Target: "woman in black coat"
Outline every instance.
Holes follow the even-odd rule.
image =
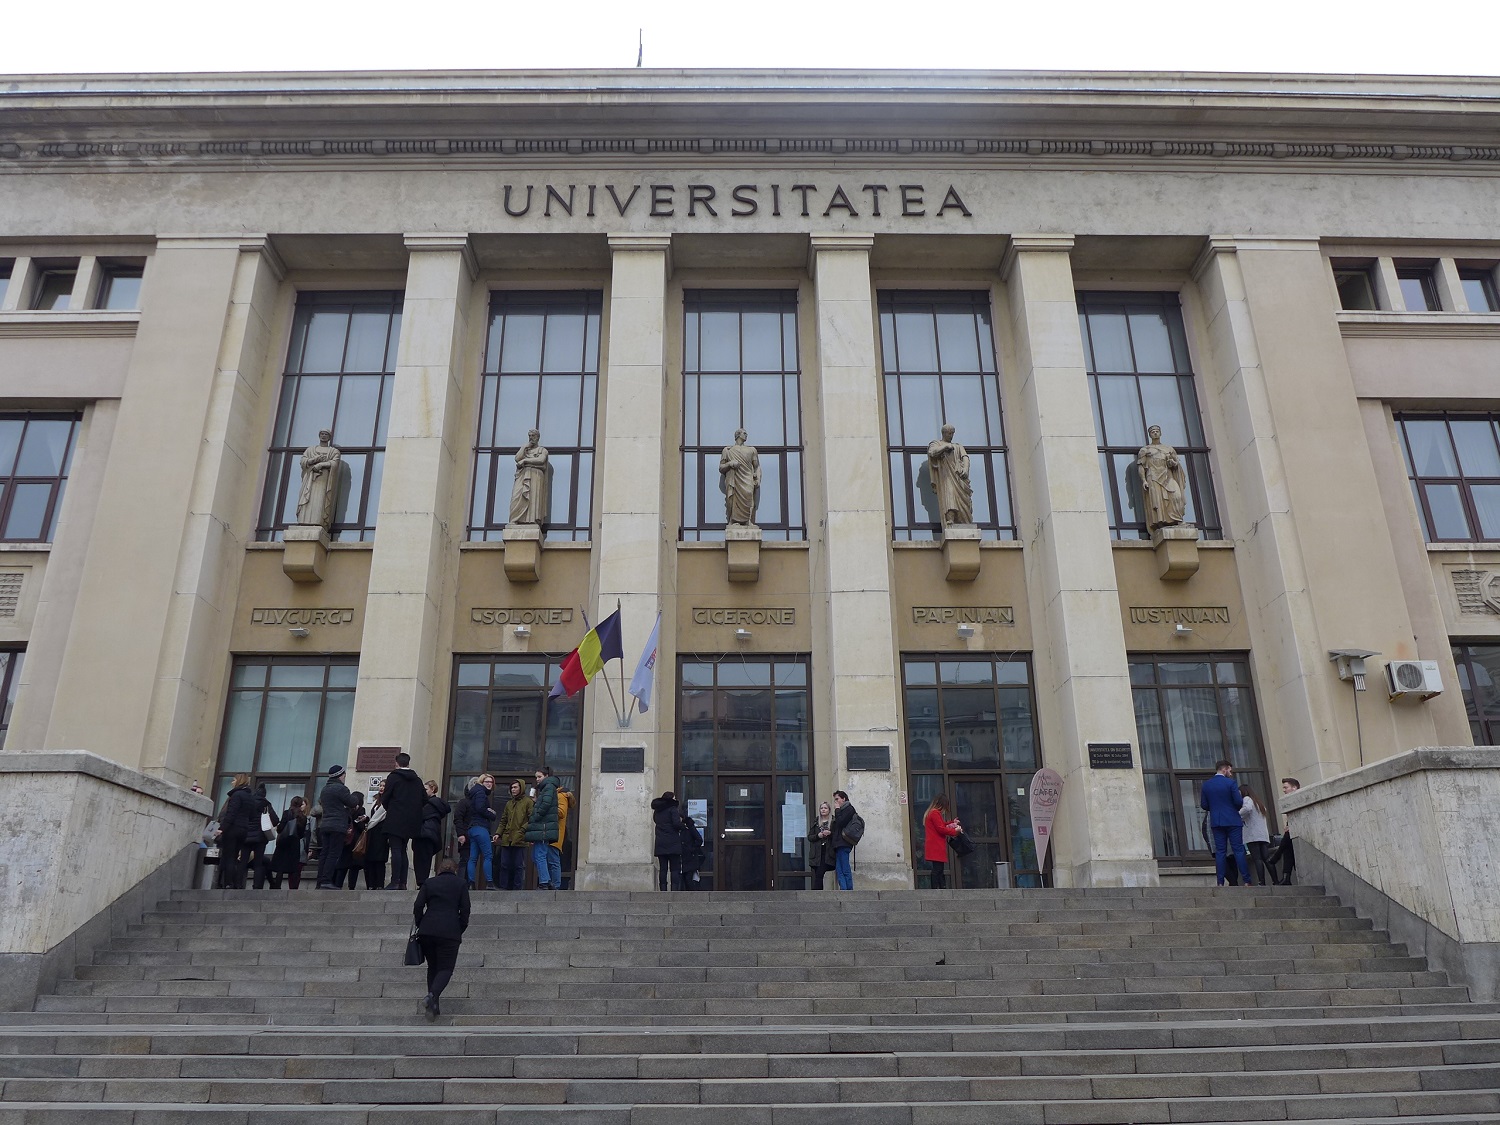
[[[348,812],[352,835],[340,858],[339,865],[335,873],[334,887],[346,887],[354,891],[364,859],[356,859],[353,854],[353,847],[359,840],[369,821],[369,814],[365,808],[363,792],[353,790],[351,797],[353,802]]]
[[[246,863],[249,857],[251,836],[259,838],[261,834],[260,820],[261,804],[250,788],[250,777],[245,774],[238,774],[233,777],[231,789],[219,815],[221,855],[224,887],[230,889],[244,889]]]
[[[681,863],[683,818],[674,792],[667,791],[651,802],[655,834],[654,852],[659,862],[659,890],[682,890]]]
[[[470,899],[466,880],[458,875],[456,862],[448,857],[438,862],[438,874],[427,880],[419,890],[413,906],[414,921],[427,968],[427,993],[422,1004],[430,1021],[440,1015],[439,997],[451,980],[462,936],[470,920]]]
[[[279,889],[283,875],[287,878],[289,888],[295,890],[299,885],[306,842],[310,834],[306,798],[295,796],[279,822],[276,839],[276,847],[270,861],[269,872],[270,885],[272,889]]]
[[[422,811],[422,821],[419,834],[413,842],[415,877],[419,889],[429,878],[433,859],[442,850],[443,836],[443,823],[451,811],[449,804],[438,795],[438,785],[436,781],[427,781],[426,786],[426,796]]]

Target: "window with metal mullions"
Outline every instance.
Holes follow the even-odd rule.
[[[299,296],[271,445],[257,538],[262,541],[282,539],[285,528],[294,523],[301,484],[300,458],[305,449],[317,443],[319,430],[332,430],[332,442],[342,453],[330,539],[348,541],[374,539],[403,297],[401,292],[306,292]]]
[[[1015,539],[1015,533],[988,292],[884,291],[878,294],[888,453],[891,474],[893,537],[897,540],[931,540],[941,532],[941,516],[931,481],[927,450],[947,422],[955,425],[955,441],[963,445],[970,458],[970,477],[973,490],[973,521],[986,539]]]
[[[723,541],[726,524],[725,494],[719,467],[722,450],[734,442],[735,430],[743,428],[757,451],[762,477],[755,520],[765,540],[805,540],[796,291],[774,290],[698,290],[685,292],[682,476],[683,485],[681,538],[685,541]]]
[[[1432,264],[1398,266],[1396,272],[1406,311],[1441,311],[1442,307]]]
[[[468,539],[475,541],[500,541],[509,518],[516,454],[528,442],[527,430],[536,429],[548,454],[549,514],[543,529],[548,540],[588,541],[590,532],[602,294],[588,291],[499,292],[493,293],[472,476]]]
[[[1136,458],[1139,449],[1147,444],[1149,426],[1161,426],[1163,442],[1176,448],[1187,477],[1185,522],[1197,524],[1204,539],[1222,538],[1206,441],[1177,294],[1173,293],[1079,292],[1077,299],[1103,478],[1111,516],[1111,534],[1118,539],[1150,539]]]
[[[1486,267],[1459,267],[1458,272],[1461,285],[1469,311],[1478,313],[1500,311],[1500,297],[1497,293],[1495,267],[1491,265]]]
[[[1479,542],[1500,541],[1500,413],[1404,412],[1394,415],[1414,497],[1428,542]]]
[[[1478,746],[1500,745],[1500,645],[1453,641],[1452,652],[1474,744]]]
[[[65,493],[81,416],[76,413],[0,413],[0,542],[51,542]]]
[[[24,648],[0,649],[0,706],[4,707],[0,714],[0,747],[3,747],[8,730],[18,688],[25,655]]]

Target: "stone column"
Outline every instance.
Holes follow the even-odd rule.
[[[1417,745],[1434,745],[1439,718],[1448,714],[1444,733],[1466,734],[1462,718],[1445,698],[1423,707],[1392,707],[1380,687],[1383,662],[1392,659],[1451,659],[1436,606],[1419,626],[1409,607],[1327,282],[1327,263],[1316,240],[1243,240],[1211,238],[1194,271],[1209,327],[1211,358],[1205,366],[1205,400],[1221,413],[1215,421],[1226,511],[1236,544],[1268,750],[1277,769],[1294,773],[1306,785]],[[1369,662],[1369,690],[1359,695],[1360,723],[1356,727],[1352,684],[1339,681],[1327,651],[1359,647],[1381,653]],[[1419,652],[1413,638],[1420,630],[1432,647]],[[1273,332],[1257,332],[1256,321],[1275,326]]]
[[[1117,584],[1069,255],[1074,239],[1061,235],[1015,235],[1002,263],[1018,365],[1005,375],[1014,464],[1018,464],[1016,500],[1024,539],[1039,710],[1045,730],[1044,761],[1065,778],[1052,844],[1055,881],[1061,886],[1137,886],[1157,883],[1138,748],[1135,770],[1093,769],[1088,765],[1087,742],[1137,742]]]
[[[817,377],[821,391],[824,432],[821,465],[808,470],[822,472],[827,509],[821,544],[814,542],[813,581],[826,605],[825,619],[814,627],[828,666],[814,671],[832,703],[829,720],[818,722],[820,752],[832,759],[835,788],[845,789],[867,824],[856,876],[856,887],[909,887],[912,883],[911,857],[906,854],[907,823],[898,795],[906,789],[904,749],[899,736],[899,681],[891,603],[893,569],[885,471],[886,452],[869,259],[874,240],[869,234],[812,235],[810,264],[816,299]],[[892,771],[848,773],[845,748],[849,744],[889,744]]]
[[[260,454],[252,435],[265,341],[261,316],[273,298],[278,269],[262,238],[163,237],[158,243],[93,521],[70,620],[54,605],[50,624],[39,612],[38,655],[55,662],[48,653],[63,628],[67,633],[43,749],[83,749],[183,784],[211,758],[227,651],[228,618],[237,592],[239,548],[234,529],[248,527],[252,485]],[[86,513],[68,497],[64,523]],[[131,573],[130,597],[120,597],[120,573]]]
[[[364,626],[350,750],[352,772],[355,747],[362,743],[400,747],[413,756],[413,766],[424,778],[441,774],[446,736],[434,708],[450,675],[446,636],[457,562],[456,524],[447,519],[451,489],[462,476],[462,460],[470,446],[460,432],[460,407],[471,288],[478,267],[466,234],[424,234],[405,237],[410,254]]]
[[[632,717],[629,730],[621,730],[603,685],[590,691],[590,744],[580,771],[580,792],[586,792],[584,838],[579,858],[579,889],[640,889],[653,886],[650,836],[640,828],[652,794],[671,787],[675,769],[671,740],[662,738],[660,716],[674,707],[675,604],[655,592],[669,588],[664,580],[669,520],[664,513],[664,466],[669,453],[664,433],[666,284],[670,273],[670,235],[611,234],[612,257],[605,378],[602,385],[598,528],[594,551],[595,623],[621,605],[627,682],[661,608],[663,619],[652,710]],[[646,772],[620,792],[606,787],[596,765],[603,745],[645,746]],[[623,709],[629,707],[616,685],[616,698]],[[613,664],[604,673],[619,677]]]

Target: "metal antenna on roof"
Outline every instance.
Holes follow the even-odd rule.
[[[641,68],[643,64],[643,27],[638,30],[638,55],[636,65],[637,68]]]

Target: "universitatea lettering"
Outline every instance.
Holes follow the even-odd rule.
[[[900,204],[899,218],[953,220],[972,217],[972,211],[954,185],[870,183],[857,186],[838,183],[738,184],[726,190],[730,205],[726,206],[717,186],[700,183],[674,184],[549,184],[501,184],[501,200],[504,213],[512,218],[568,219],[574,217],[576,200],[587,198],[586,217],[596,217],[596,199],[607,197],[619,219],[642,213],[648,218],[743,219],[766,213],[775,218],[783,217],[783,190],[790,196],[793,206],[785,214],[801,218],[884,218],[892,213],[882,211],[882,194],[893,191]],[[935,208],[929,203],[941,193],[941,202]]]

